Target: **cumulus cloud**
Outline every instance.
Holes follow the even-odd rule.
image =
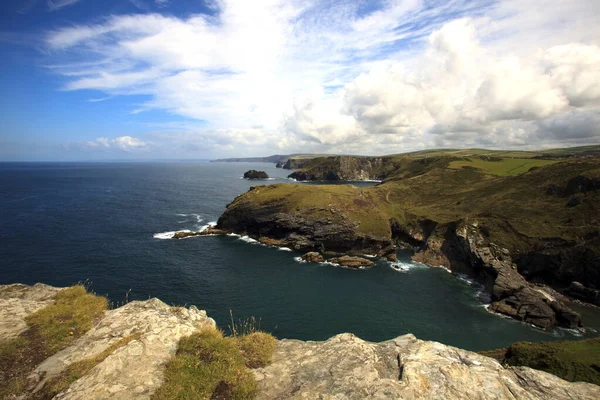
[[[568,3],[544,0],[471,2],[464,0],[440,1],[402,0],[363,1],[221,0],[214,2],[214,15],[197,14],[184,18],[155,14],[113,15],[95,24],[69,26],[49,33],[45,41],[51,54],[59,59],[67,53],[73,62],[51,64],[52,70],[69,78],[65,90],[94,89],[109,95],[148,94],[151,100],[131,108],[133,112],[151,112],[156,109],[207,122],[203,128],[190,130],[189,134],[167,131],[159,135],[165,142],[167,134],[194,143],[197,137],[217,151],[246,151],[251,141],[264,144],[263,150],[316,151],[373,153],[405,151],[430,146],[539,146],[550,143],[598,142],[597,119],[600,102],[599,2],[575,0]]]

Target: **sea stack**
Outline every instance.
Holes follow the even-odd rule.
[[[250,171],[245,172],[243,177],[245,178],[243,179],[255,180],[264,179],[268,179],[269,177],[267,173],[263,171],[252,170],[248,170]]]

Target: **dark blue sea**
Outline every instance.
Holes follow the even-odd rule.
[[[472,350],[499,348],[519,340],[531,341],[580,338],[599,335],[600,319],[594,310],[583,309],[588,328],[585,332],[562,330],[541,331],[525,324],[491,314],[484,307],[477,285],[440,269],[430,268],[411,262],[407,254],[402,255],[400,268],[381,261],[371,270],[351,270],[331,266],[301,263],[295,260],[299,254],[250,242],[240,237],[197,237],[180,240],[164,239],[169,231],[196,230],[218,218],[228,203],[255,184],[292,183],[285,178],[289,171],[274,168],[271,164],[188,162],[155,162],[147,163],[0,163],[0,284],[41,282],[59,287],[86,281],[95,293],[107,295],[113,303],[156,297],[172,305],[194,305],[205,310],[226,330],[231,309],[236,319],[254,316],[261,319],[261,327],[281,338],[321,340],[342,332],[351,332],[367,340],[380,341],[411,332],[421,339],[434,340]],[[250,168],[264,170],[275,179],[258,183],[240,178]]]

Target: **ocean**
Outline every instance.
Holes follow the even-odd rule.
[[[260,320],[261,328],[280,338],[323,340],[341,332],[351,332],[366,340],[381,341],[411,332],[423,340],[433,340],[470,350],[480,350],[504,347],[513,342],[580,338],[600,335],[600,317],[594,309],[580,308],[588,326],[584,332],[556,329],[546,331],[487,312],[478,284],[438,268],[431,268],[412,262],[409,254],[400,254],[400,263],[395,266],[381,260],[370,270],[353,270],[326,265],[297,262],[298,253],[261,245],[240,236],[193,237],[181,240],[168,239],[169,232],[198,229],[218,219],[228,203],[254,185],[292,182],[285,178],[290,171],[275,168],[272,164],[250,163],[184,162],[61,163],[0,163],[0,284],[41,282],[56,286],[85,282],[94,292],[108,296],[114,306],[127,301],[157,297],[171,305],[194,305],[205,310],[225,331],[230,323],[230,309],[235,319],[253,316]],[[265,170],[273,179],[266,181],[248,181],[241,178],[248,169]]]

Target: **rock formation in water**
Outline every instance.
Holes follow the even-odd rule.
[[[285,164],[281,162],[277,162],[275,166],[277,168],[283,168],[284,165]]]
[[[269,178],[268,174],[264,171],[250,170],[246,172],[245,172],[243,178],[244,176],[244,179],[254,180],[267,179]]]
[[[496,360],[471,352],[434,342],[418,340],[411,334],[380,343],[367,342],[345,332],[324,342],[306,342],[286,339],[278,341],[272,364],[266,367],[252,370],[259,384],[258,399],[328,398],[343,399],[367,398],[390,399],[398,398],[413,399],[596,399],[600,398],[600,387],[589,383],[571,383],[550,374],[525,367],[504,367]],[[106,311],[94,327],[67,347],[37,365],[24,384],[29,388],[23,399],[37,399],[47,383],[78,361],[89,360],[104,352],[109,352],[100,362],[57,394],[54,399],[149,399],[164,381],[165,364],[175,353],[180,339],[216,322],[194,306],[188,308],[168,306],[156,298],[144,301],[134,301],[115,309]],[[14,285],[0,286],[0,341],[12,340],[26,329],[25,317],[53,303],[53,297],[60,289],[38,284],[34,286]],[[133,334],[135,338],[119,348],[110,347]]]
[[[500,177],[483,173],[474,168],[448,168],[452,162],[465,160],[451,157],[410,158],[396,157],[389,160],[385,183],[373,187],[359,188],[349,185],[275,185],[256,188],[236,198],[227,208],[218,221],[218,228],[252,236],[272,238],[297,251],[337,252],[349,255],[372,254],[394,261],[396,246],[413,250],[415,260],[433,266],[443,266],[456,273],[467,274],[483,284],[493,301],[489,309],[544,328],[553,326],[578,327],[582,321],[567,305],[569,300],[558,291],[598,304],[597,291],[600,287],[600,211],[600,157],[571,160],[536,168],[517,176]],[[579,204],[567,208],[565,200],[577,196]]]

